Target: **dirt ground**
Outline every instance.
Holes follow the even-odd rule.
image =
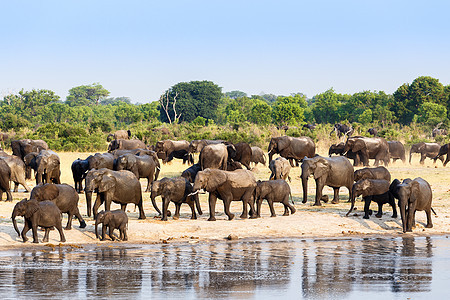
[[[186,204],[182,205],[180,219],[163,222],[155,217],[156,213],[151,204],[149,193],[143,193],[146,220],[137,220],[138,214],[132,205],[128,206],[129,223],[128,228],[129,244],[182,242],[195,243],[202,241],[222,240],[233,234],[236,238],[265,238],[290,237],[294,238],[329,237],[377,235],[385,235],[398,236],[402,235],[400,217],[393,220],[391,207],[385,204],[383,216],[379,219],[373,216],[368,220],[363,219],[363,203],[358,199],[356,203],[357,210],[348,217],[344,217],[350,206],[347,188],[340,188],[340,204],[327,203],[320,207],[312,206],[315,193],[315,182],[310,178],[308,188],[308,203],[302,204],[302,190],[300,176],[301,170],[297,167],[291,170],[291,188],[297,211],[294,215],[282,216],[284,209],[282,204],[276,203],[275,209],[278,216],[271,219],[269,208],[264,200],[262,207],[262,219],[238,219],[243,207],[240,202],[233,202],[231,210],[236,216],[231,222],[223,212],[223,203],[220,199],[216,206],[216,222],[208,222],[209,213],[207,193],[200,196],[203,213],[198,220],[190,220],[190,209]],[[450,189],[450,174],[439,160],[434,166],[430,160],[426,160],[425,165],[418,164],[419,157],[413,155],[413,165],[399,161],[388,166],[393,178],[400,179],[422,177],[431,184],[433,192],[433,207],[438,215],[432,217],[434,228],[425,229],[426,219],[425,212],[416,212],[417,227],[408,235],[437,235],[450,233],[450,212],[448,202]],[[32,232],[28,232],[29,242],[23,243],[14,230],[10,219],[13,208],[16,203],[29,195],[20,186],[19,193],[13,193],[13,202],[0,202],[0,248],[31,246]],[[119,242],[101,242],[94,237],[94,220],[86,216],[86,204],[84,194],[80,194],[79,208],[88,225],[85,229],[78,228],[79,224],[75,219],[73,223],[73,229],[69,231],[65,230],[66,244],[114,244]],[[92,153],[58,153],[61,159],[62,182],[74,186],[70,166],[76,158],[85,158]],[[177,160],[162,166],[160,178],[178,176],[188,167]],[[258,165],[253,169],[256,179],[267,180],[271,174],[267,166]],[[59,244],[59,238],[57,231],[51,231],[50,236],[50,244]],[[332,199],[333,190],[327,187],[323,191]],[[23,218],[18,218],[19,230],[23,227]],[[141,179],[142,189],[146,189],[146,180]],[[374,202],[371,207],[375,212],[378,206]],[[119,205],[113,204],[111,209],[119,209]],[[65,214],[63,221],[64,227],[68,219]],[[39,239],[42,240],[43,231],[39,231]],[[29,186],[34,186],[33,181],[28,181]],[[318,152],[324,156],[327,150]],[[174,210],[174,205],[170,204],[169,209]],[[158,196],[157,201],[160,207],[161,201]]]

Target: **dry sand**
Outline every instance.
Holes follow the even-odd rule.
[[[300,168],[292,168],[291,173],[292,182],[290,184],[297,212],[290,216],[282,216],[284,209],[282,204],[276,203],[275,209],[278,216],[271,219],[269,208],[265,200],[262,206],[262,219],[238,219],[243,207],[240,202],[233,202],[231,210],[236,216],[234,220],[228,221],[223,211],[223,203],[220,199],[216,206],[216,222],[207,221],[209,216],[207,194],[199,196],[204,214],[197,220],[190,220],[190,209],[186,204],[182,205],[180,219],[163,222],[155,218],[156,214],[151,204],[149,193],[143,193],[146,220],[138,220],[133,205],[128,206],[129,223],[128,230],[129,244],[182,242],[195,243],[202,241],[222,240],[231,234],[240,238],[290,238],[331,237],[378,235],[402,236],[400,217],[393,220],[390,206],[384,205],[384,213],[381,220],[373,216],[368,220],[363,219],[363,203],[358,199],[356,204],[357,210],[349,217],[344,217],[351,204],[347,202],[348,194],[347,188],[341,188],[340,194],[341,202],[337,204],[327,203],[320,207],[312,206],[315,193],[315,182],[310,178],[308,189],[308,203],[302,204],[302,190],[300,178]],[[450,176],[449,167],[444,168],[439,160],[434,166],[429,159],[422,167],[418,162],[419,156],[413,156],[413,165],[399,161],[388,166],[393,178],[399,179],[421,177],[425,179],[431,184],[433,191],[433,206],[438,216],[432,216],[434,228],[425,229],[426,217],[424,212],[416,212],[417,227],[408,236],[450,234],[450,211],[447,204],[450,189],[449,182]],[[19,188],[19,193],[13,193],[13,202],[2,201],[0,205],[0,248],[31,246],[32,235],[31,230],[28,232],[29,242],[23,243],[14,230],[10,218],[14,205],[20,200],[29,196],[28,193],[21,193]],[[101,242],[95,238],[93,219],[86,216],[86,204],[84,194],[80,194],[79,208],[88,225],[85,229],[78,228],[79,224],[77,220],[73,220],[73,230],[64,231],[67,240],[66,244],[104,244],[118,245],[119,242],[106,241]],[[78,158],[86,158],[90,153],[59,153],[61,160],[62,182],[74,185],[70,167],[72,162]],[[163,165],[160,178],[178,176],[187,167],[177,160],[169,164]],[[259,165],[253,170],[257,179],[265,180],[269,179],[270,171],[266,166]],[[50,234],[50,245],[59,244],[59,234],[53,230]],[[332,198],[333,189],[326,187],[323,192]],[[23,227],[23,219],[18,217],[19,229]],[[146,189],[146,180],[141,180],[142,190]],[[39,230],[38,234],[41,242],[44,232]],[[371,207],[375,212],[378,206],[374,202]],[[119,209],[119,205],[113,204],[111,209]],[[63,227],[68,220],[64,214]],[[174,205],[170,204],[169,209],[174,210]],[[33,181],[29,181],[29,186],[34,186]],[[161,201],[158,196],[157,201],[160,207]],[[326,151],[319,152],[324,155]]]

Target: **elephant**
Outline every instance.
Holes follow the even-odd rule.
[[[198,163],[196,164],[195,164],[190,167],[182,172],[181,177],[183,177],[187,179],[190,183],[194,183],[196,175],[201,169],[201,167],[199,163]]]
[[[336,123],[333,128],[333,129],[330,133],[330,137],[334,132],[339,139],[342,136],[346,136],[350,137],[353,134],[354,130],[351,125],[347,125],[339,123]]]
[[[31,170],[34,170],[34,174],[36,178],[37,168],[37,164],[36,159],[39,153],[37,152],[32,152],[27,154],[26,154],[23,159],[25,166],[25,178],[27,179],[31,179]]]
[[[158,154],[160,152],[164,153],[164,157],[165,157],[162,162],[167,163],[170,155],[173,151],[186,150],[184,151],[189,152],[189,142],[185,140],[178,141],[170,140],[161,140],[163,141],[158,141],[155,146],[155,150]]]
[[[12,154],[17,156],[21,159],[24,160],[25,155],[32,152],[38,152],[38,153],[42,150],[47,150],[49,149],[48,145],[45,141],[41,140],[22,139],[24,140],[15,140],[11,141]]]
[[[191,219],[197,219],[194,203],[200,216],[203,214],[200,204],[198,194],[194,194],[192,185],[186,178],[182,177],[166,178],[153,182],[151,188],[151,199],[154,206],[158,213],[161,214],[156,205],[155,198],[160,195],[162,199],[162,221],[167,221],[168,213],[168,206],[171,201],[175,203],[176,209],[175,213],[173,217],[175,220],[179,219],[181,204],[186,203],[189,205],[192,213]]]
[[[249,171],[250,169],[250,164],[252,156],[252,150],[248,143],[242,142],[233,145],[236,151],[232,151],[234,155],[229,155],[228,160],[232,160],[236,162],[238,162],[245,166]]]
[[[256,181],[252,172],[244,169],[232,171],[226,171],[215,169],[210,169],[208,168],[198,172],[194,182],[193,191],[197,192],[202,189],[206,190],[209,194],[209,208],[210,216],[208,221],[215,221],[215,209],[217,198],[222,199],[224,203],[224,209],[225,213],[228,217],[228,220],[232,220],[235,216],[230,211],[230,207],[231,201],[243,201],[243,211],[240,217],[243,218],[247,218],[248,214],[247,209],[248,204],[250,207],[250,213],[251,218],[256,218],[256,212],[254,208],[254,191],[256,187]]]
[[[406,153],[404,145],[401,142],[397,141],[388,141],[388,145],[389,149],[390,157],[393,161],[394,162],[399,159],[404,163],[406,162]]]
[[[296,211],[295,207],[289,203],[289,198],[291,195],[291,190],[289,185],[286,181],[281,179],[276,180],[262,181],[258,180],[257,185],[255,189],[255,200],[257,204],[257,209],[256,213],[259,218],[260,216],[262,200],[266,199],[269,205],[271,213],[271,217],[276,217],[275,211],[273,207],[273,202],[279,202],[283,204],[285,209],[283,216],[289,216],[289,209],[293,215]]]
[[[251,146],[252,153],[251,162],[255,163],[255,166],[259,163],[263,164],[265,167],[266,163],[266,158],[264,153],[262,149],[258,147],[254,146],[252,148]]]
[[[355,203],[355,198],[362,195],[363,199],[365,203],[364,208],[364,219],[369,219],[369,215],[373,212],[370,209],[371,200],[378,204],[378,211],[376,215],[377,218],[381,218],[382,214],[382,208],[383,204],[390,204],[393,210],[392,218],[397,218],[397,212],[394,197],[390,191],[390,181],[382,179],[363,179],[358,181],[353,185],[352,190],[352,198],[351,207],[346,216],[348,216],[353,210]]]
[[[432,191],[429,182],[419,177],[412,180],[406,179],[401,183],[397,179],[392,182],[390,189],[395,198],[399,199],[399,207],[401,216],[403,232],[412,232],[412,230],[415,226],[415,215],[416,211],[425,211],[427,218],[426,228],[432,228],[433,226],[431,216],[431,211],[434,211],[431,206],[432,202]]]
[[[312,139],[308,137],[297,137],[283,136],[281,137],[275,137],[271,138],[268,148],[269,163],[272,159],[273,155],[277,153],[281,156],[287,159],[293,159],[297,161],[302,160],[305,156],[310,158],[315,156],[315,145]],[[294,166],[291,161],[291,166]]]
[[[378,135],[378,130],[375,128],[369,128],[367,132],[374,137],[377,137]]]
[[[307,129],[311,131],[313,131],[316,127],[316,125],[314,124],[305,124],[301,127],[304,129]]]
[[[92,192],[97,191],[97,198],[92,209],[94,218],[96,217],[99,206],[104,202],[105,204],[105,210],[110,210],[111,202],[117,203],[121,205],[121,209],[125,211],[127,204],[132,203],[138,206],[139,210],[139,219],[145,219],[146,217],[143,208],[143,200],[140,182],[132,172],[126,170],[118,171],[114,171],[104,168],[97,170],[90,170],[86,176],[86,183],[85,192],[87,207],[87,211],[89,218],[91,215]]]
[[[193,165],[194,163],[194,159],[191,153],[184,149],[180,150],[172,151],[169,155],[165,161],[168,162],[172,161],[174,157],[175,158],[181,159],[183,160],[183,164],[186,164],[186,161],[189,165]]]
[[[17,203],[14,208],[12,214],[12,220],[14,228],[18,235],[22,237],[24,243],[29,239],[25,236],[31,227],[33,234],[33,243],[39,243],[38,239],[37,230],[38,226],[45,228],[45,232],[43,242],[48,242],[50,229],[54,227],[59,231],[60,237],[60,242],[64,242],[66,241],[61,224],[62,220],[61,212],[54,202],[46,200],[46,201],[39,202],[35,200],[30,200],[24,199]],[[17,216],[24,216],[24,227],[21,233],[19,231],[16,220]]]
[[[199,154],[206,145],[215,144],[220,144],[226,142],[222,140],[209,140],[203,139],[201,140],[194,140],[190,142],[189,147],[188,149],[189,153],[195,153],[199,152]]]
[[[351,151],[360,155],[361,160],[365,166],[369,166],[369,159],[375,159],[374,165],[378,166],[381,160],[385,166],[388,166],[390,158],[389,155],[389,147],[387,142],[384,138],[378,137],[371,138],[356,136],[354,137],[349,137],[346,142],[344,150],[344,153]]]
[[[243,169],[242,165],[240,165],[242,164],[236,161],[232,161],[228,160],[227,163],[227,171],[233,171],[239,169]]]
[[[154,180],[157,180],[160,172],[160,169],[153,157],[146,155],[142,156],[138,156],[131,154],[126,154],[118,157],[116,161],[115,168],[116,171],[125,170],[131,171],[135,175],[137,179],[143,178],[147,178],[147,187],[145,192],[150,192],[150,188],[151,184]]]
[[[432,131],[432,137],[435,137],[441,135],[447,135],[448,133],[446,129],[444,129],[434,128]]]
[[[49,200],[56,204],[56,205],[62,213],[67,213],[68,217],[68,221],[65,230],[71,230],[72,226],[72,220],[74,215],[80,223],[80,228],[85,228],[86,224],[79,211],[78,206],[79,197],[77,192],[72,186],[65,184],[55,184],[47,183],[45,184],[40,184],[34,187],[32,191],[31,190],[30,200],[37,200],[38,202],[46,200]]]
[[[312,158],[305,157],[301,166],[302,171],[301,175],[303,190],[303,199],[302,203],[307,203],[307,184],[309,175],[313,175],[316,182],[316,189],[315,206],[321,206],[320,200],[322,199],[322,190],[325,185],[332,187],[334,190],[334,197],[332,203],[334,204],[339,203],[339,187],[344,186],[348,188],[350,201],[352,198],[352,189],[354,178],[354,171],[353,167],[347,158],[343,157],[332,157],[328,158],[326,157],[316,156]]]
[[[0,159],[0,201],[2,198],[3,192],[6,192],[7,196],[7,200],[5,201],[12,201],[12,195],[10,190],[11,170],[7,163],[2,159]]]
[[[212,168],[224,170],[227,170],[227,162],[229,156],[234,156],[235,149],[233,145],[226,145],[222,144],[211,144],[204,147],[200,153],[199,160],[200,165],[202,170],[208,168]]]
[[[112,232],[116,229],[118,229],[120,234],[119,235],[120,240],[127,241],[128,239],[127,235],[128,217],[126,213],[120,209],[116,210],[110,211],[100,211],[97,215],[95,221],[95,232],[96,238],[99,238],[98,231],[98,225],[102,223],[102,235],[101,240],[104,241],[106,236],[106,231],[109,227],[109,236],[114,242],[115,238]]]
[[[354,181],[356,182],[365,179],[383,179],[388,181],[389,183],[391,180],[391,174],[385,167],[381,166],[380,167],[370,168],[363,168],[355,171],[354,174]]]
[[[40,183],[49,183],[51,182],[59,184],[61,183],[60,178],[61,173],[60,168],[60,159],[58,155],[54,151],[50,150],[41,150],[36,157],[37,172],[36,175],[36,186]]]
[[[88,157],[89,170],[93,169],[97,169],[106,168],[112,170],[114,169],[114,160],[115,160],[114,156],[110,153],[95,153],[92,157],[92,155]]]
[[[438,159],[440,159],[443,163],[444,168],[450,160],[449,150],[449,146],[450,144],[446,144],[442,146],[441,146],[437,155],[433,158],[435,162]],[[444,155],[447,155],[445,161],[443,161],[443,160]]]
[[[25,164],[19,157],[12,155],[7,155],[9,156],[4,156],[0,157],[0,159],[4,160],[8,165],[9,166],[11,171],[11,175],[10,180],[15,183],[14,184],[14,192],[18,192],[18,185],[20,184],[24,187],[27,192],[30,192],[31,190],[26,183],[26,168]]]
[[[85,178],[87,173],[89,170],[89,159],[93,156],[89,156],[89,157],[83,160],[79,158],[74,161],[71,166],[72,173],[74,181],[75,186],[75,190],[79,193],[81,193],[83,189],[83,185],[82,182]]]
[[[118,130],[113,134],[109,134],[107,137],[107,141],[110,142],[113,140],[123,139],[125,140],[129,140],[131,137],[131,131],[129,130]]]
[[[291,179],[289,175],[291,167],[291,166],[288,160],[283,157],[278,157],[277,159],[270,161],[269,166],[270,171],[272,172],[269,179],[270,180],[284,179],[283,180],[289,179],[290,182],[292,180]]]
[[[331,157],[333,153],[334,154],[347,157],[349,159],[353,159],[354,161],[353,165],[355,166],[359,166],[360,164],[360,158],[358,153],[355,153],[351,151],[347,151],[344,156],[344,153],[345,143],[343,142],[338,143],[340,144],[332,144],[329,149],[329,157]]]
[[[118,149],[119,150],[124,150],[141,149],[145,149],[147,148],[144,142],[141,141],[137,139],[130,140],[124,139],[118,139],[110,142],[108,146],[108,152],[111,152]]]
[[[427,158],[434,159],[434,163],[435,163],[441,147],[438,143],[429,143],[421,142],[412,145],[410,150],[409,161],[410,165],[411,163],[411,158],[413,153],[421,153],[420,164],[424,164],[424,160]],[[444,159],[442,156],[438,157],[443,163]]]

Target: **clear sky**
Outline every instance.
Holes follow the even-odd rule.
[[[0,96],[23,89],[50,89],[65,99],[69,89],[75,86],[100,82],[114,97],[127,96],[134,102],[147,102],[157,100],[164,91],[180,81],[210,80],[222,87],[224,92],[238,90],[251,94],[270,93],[280,95],[301,92],[311,97],[332,87],[339,93],[353,93],[366,90],[393,92],[402,84],[424,75],[436,77],[445,85],[450,84],[450,1],[387,1],[343,0],[315,1],[177,0],[141,1],[83,0],[65,1],[5,0],[0,2]]]

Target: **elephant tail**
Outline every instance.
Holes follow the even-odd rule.
[[[436,217],[437,215],[434,209],[431,207],[431,211],[435,214]]]
[[[291,190],[289,193],[290,199],[293,205],[295,205],[292,195]]]

